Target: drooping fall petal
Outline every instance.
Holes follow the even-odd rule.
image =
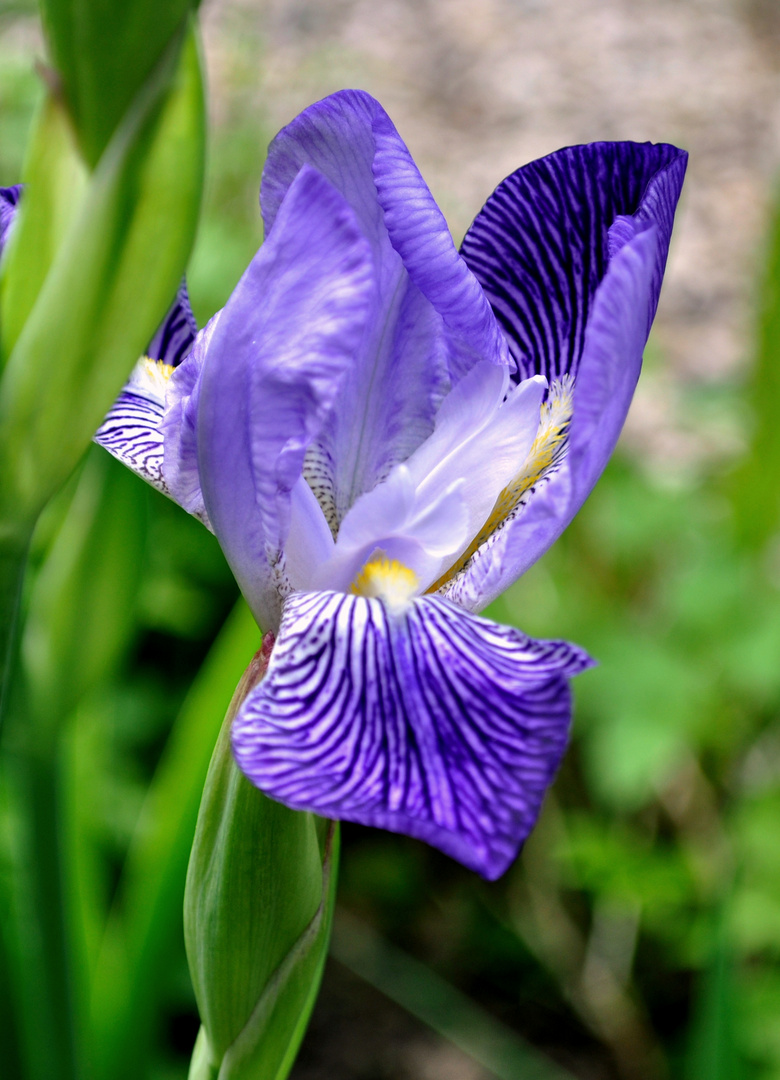
[[[490,879],[504,872],[536,820],[542,798],[555,772],[566,743],[570,718],[569,678],[591,664],[584,652],[564,642],[535,642],[518,631],[474,616],[437,597],[420,598],[399,614],[391,611],[379,600],[328,592],[295,594],[287,602],[266,678],[247,698],[232,728],[234,752],[241,769],[266,793],[292,807],[393,830],[424,839]]]

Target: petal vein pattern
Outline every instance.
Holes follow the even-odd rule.
[[[568,373],[576,376],[594,295],[617,248],[652,221],[660,227],[661,241],[653,266],[650,323],[655,312],[671,233],[672,221],[688,156],[669,144],[593,143],[566,148],[517,170],[499,185],[466,234],[461,249],[462,256],[479,281],[505,331],[521,377],[541,372],[550,380]],[[610,238],[610,231],[617,222],[619,236]]]
[[[266,678],[247,698],[233,726],[233,746],[240,767],[260,789],[289,806],[405,833],[427,841],[491,880],[501,874],[513,859],[537,817],[542,798],[558,766],[567,739],[570,715],[568,678],[591,665],[586,653],[565,642],[536,642],[516,630],[473,616],[438,597],[418,598],[401,614],[391,612],[380,600],[326,592],[293,595],[287,602]]]

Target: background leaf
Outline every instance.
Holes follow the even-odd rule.
[[[41,0],[41,11],[53,61],[62,84],[63,95],[70,108],[86,159],[94,166],[139,90],[146,82],[193,5],[192,0],[137,0],[120,4],[107,0]]]
[[[0,464],[4,477],[1,517],[11,521],[33,519],[82,454],[137,357],[142,354],[175,293],[195,233],[202,183],[204,128],[199,56],[192,32],[183,50],[171,46],[152,84],[144,88],[85,191],[79,212],[73,221],[4,370],[0,384]],[[179,63],[170,93],[171,65]],[[6,288],[17,288],[9,276]]]

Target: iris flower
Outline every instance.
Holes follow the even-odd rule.
[[[592,662],[580,648],[562,641],[538,641],[477,614],[545,552],[579,509],[607,462],[628,411],[658,297],[687,156],[670,145],[603,143],[567,148],[520,169],[498,185],[456,251],[444,219],[388,115],[367,93],[344,90],[305,110],[271,143],[260,192],[266,239],[225,306],[197,336],[184,289],[96,439],[213,530],[261,627],[276,636],[266,677],[247,696],[233,725],[233,751],[241,770],[265,793],[291,807],[390,829],[423,839],[491,880],[506,870],[532,827],[567,743],[571,714],[570,678]]]

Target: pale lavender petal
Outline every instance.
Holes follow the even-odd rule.
[[[226,305],[213,332],[201,378],[197,419],[198,467],[206,509],[230,565],[259,622],[267,629],[278,625],[281,583],[272,576],[282,572],[280,561],[290,521],[290,492],[301,475],[306,449],[317,436],[338,394],[364,331],[374,286],[369,249],[344,198],[316,170],[306,167],[297,176],[280,208],[275,229],[258,252]]]
[[[9,187],[0,188],[0,255],[1,255],[9,234],[10,229],[15,218],[18,207],[18,203],[22,192],[22,185],[14,185]]]
[[[547,383],[539,375],[512,387],[507,368],[482,361],[474,366],[445,398],[437,416],[435,431],[404,464],[396,466],[387,479],[355,501],[341,524],[332,564],[323,567],[317,579],[320,588],[347,588],[362,564],[376,549],[405,563],[417,576],[421,593],[427,590],[457,560],[484,526],[501,492],[516,474],[518,461],[523,461],[531,449],[539,427],[540,407]]]
[[[629,143],[596,143],[567,148],[519,169],[500,184],[466,234],[460,251],[482,286],[505,332],[523,378],[536,372],[551,378],[578,369],[593,299],[616,247],[649,223],[657,225],[659,235],[649,303],[645,310],[647,334],[657,304],[675,210],[688,156],[673,146]],[[610,246],[609,230],[618,221],[618,225]]]
[[[359,91],[342,91],[307,109],[277,136],[270,148],[262,183],[261,202],[267,233],[272,231],[281,199],[303,164],[313,165],[341,191],[355,211],[372,248],[378,286],[374,309],[351,375],[322,438],[319,453],[318,484],[326,486],[336,525],[356,499],[383,479],[431,433],[436,410],[453,377],[457,379],[477,358],[507,363],[506,344],[481,289],[455,249],[445,222],[390,119],[375,99]]]
[[[472,616],[438,597],[419,598],[402,614],[391,614],[379,600],[333,593],[298,593],[288,599],[266,677],[245,701],[233,726],[233,748],[239,766],[262,791],[291,807],[405,833],[429,842],[491,880],[507,869],[536,820],[543,796],[555,773],[568,737],[571,708],[568,678],[591,665],[586,653],[565,642],[536,642],[516,630]]]
[[[448,331],[449,362],[452,379],[456,381],[481,359],[502,364],[509,364],[507,344],[481,286],[455,247],[445,219],[405,145],[387,114],[378,105],[374,120],[376,148],[373,170],[379,201],[384,213],[384,221],[392,244],[401,257],[411,278],[441,316]]]

